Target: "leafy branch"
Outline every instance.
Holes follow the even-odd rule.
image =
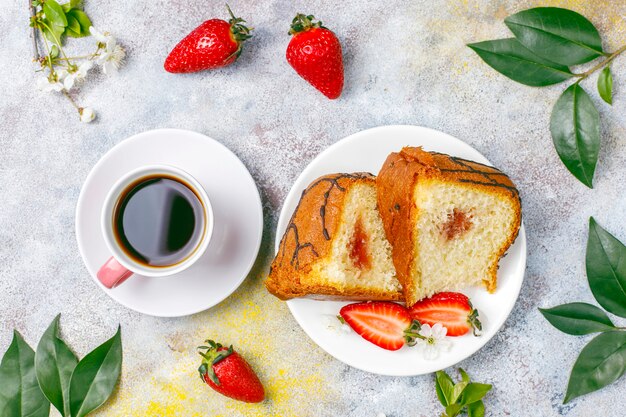
[[[96,117],[92,108],[79,106],[69,92],[80,82],[85,79],[89,71],[97,64],[101,66],[104,74],[118,69],[125,57],[125,51],[110,34],[97,31],[92,25],[91,21],[83,9],[82,0],[71,0],[67,3],[60,4],[55,0],[35,0],[29,4],[30,12],[30,25],[33,29],[33,39],[34,59],[39,65],[37,72],[47,72],[47,74],[37,79],[37,86],[41,91],[62,93],[78,111],[81,121],[90,122]],[[79,56],[67,56],[63,45],[67,37],[80,38],[92,35],[96,41],[96,50],[91,54]],[[41,38],[45,53],[41,55],[37,38]]]
[[[626,328],[615,326],[604,310],[594,305],[577,302],[558,306],[548,309],[539,309],[545,318],[555,327],[565,333],[577,336],[600,333],[583,348],[572,369],[564,401],[566,403],[580,396],[600,389],[619,379],[626,371]],[[589,235],[586,254],[586,269],[589,285],[595,298],[600,305],[609,312],[620,317],[626,317],[626,246],[597,224],[592,216],[589,226]]]
[[[577,81],[564,91],[553,107],[550,125],[551,134],[556,151],[567,169],[580,181],[588,187],[593,188],[593,180],[600,147],[600,126],[599,113],[586,91],[579,84],[593,73],[601,70],[597,83],[598,94],[607,104],[612,105],[612,75],[610,69],[611,62],[626,50],[626,45],[613,52],[603,51],[601,38],[595,26],[583,16],[571,10],[553,7],[540,7],[519,12],[508,17],[504,21],[515,37],[467,44],[493,69],[513,80],[526,85],[538,87],[551,85],[572,79]],[[583,73],[573,73],[569,66],[584,64],[602,57],[606,58]]]

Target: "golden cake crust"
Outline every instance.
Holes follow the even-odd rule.
[[[305,284],[301,278],[311,272],[313,263],[330,257],[332,240],[339,227],[346,193],[351,186],[359,182],[365,182],[375,185],[375,177],[368,173],[340,173],[323,176],[317,179],[305,189],[282,238],[275,258],[272,263],[265,285],[269,292],[283,300],[299,297],[309,297],[319,299],[358,300],[401,300],[403,295],[399,292],[377,291],[358,288],[353,288],[342,291],[330,286]]]
[[[413,226],[418,210],[413,203],[413,191],[418,180],[438,178],[447,181],[467,184],[467,186],[498,195],[513,201],[517,225],[498,255],[498,259],[504,255],[517,236],[521,222],[521,203],[518,190],[508,176],[497,169],[485,165],[440,153],[423,151],[420,147],[405,147],[399,152],[390,154],[383,165],[376,180],[378,191],[378,206],[387,238],[392,246],[393,259],[398,279],[403,286],[405,299],[410,306],[416,301],[416,290],[412,280],[414,240]],[[497,262],[489,272],[489,277],[484,282],[488,291],[493,292],[497,284]]]

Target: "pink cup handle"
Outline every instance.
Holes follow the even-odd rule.
[[[97,274],[97,277],[102,284],[106,287],[110,289],[114,288],[121,284],[131,276],[134,273],[123,266],[114,258],[111,256],[99,270]]]

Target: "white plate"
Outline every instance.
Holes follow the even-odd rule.
[[[174,317],[194,314],[216,305],[232,293],[244,280],[252,267],[257,256],[261,241],[263,228],[263,215],[261,201],[255,182],[242,162],[228,149],[217,141],[196,132],[174,129],[161,129],[141,133],[122,141],[101,158],[89,174],[81,191],[76,210],[76,233],[80,253],[89,272],[98,285],[112,298],[127,307],[145,314],[164,317]],[[213,208],[215,225],[209,246],[202,258],[185,271],[168,277],[152,278],[135,275],[117,288],[110,290],[101,285],[96,276],[97,271],[110,255],[100,230],[101,208],[106,195],[113,184],[126,173],[140,166],[162,164],[177,166],[189,173],[199,181],[207,192]]]
[[[469,334],[461,337],[449,338],[453,345],[449,351],[441,353],[435,361],[429,361],[423,358],[418,349],[406,347],[394,352],[382,349],[364,340],[354,332],[345,333],[329,327],[328,323],[346,302],[317,301],[308,299],[294,299],[287,302],[294,317],[311,339],[327,352],[342,362],[359,369],[378,374],[394,376],[409,376],[425,374],[449,367],[472,355],[492,338],[508,317],[518,296],[523,280],[526,262],[526,239],[523,224],[515,243],[500,262],[497,291],[492,295],[480,288],[467,288],[463,292],[471,298],[474,306],[478,308],[483,326],[483,335],[477,338]],[[332,145],[311,162],[296,181],[287,197],[279,219],[275,244],[277,252],[282,235],[305,187],[317,177],[328,173],[367,171],[376,175],[389,153],[398,151],[404,146],[423,146],[425,150],[437,151],[487,164],[488,160],[473,148],[459,140],[441,132],[417,126],[384,126],[356,133]]]

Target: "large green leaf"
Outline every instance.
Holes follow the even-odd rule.
[[[35,353],[16,330],[14,332],[13,339],[0,364],[0,416],[7,417],[48,417],[50,412],[50,404],[41,391],[37,382],[34,363]]]
[[[614,325],[603,310],[593,305],[580,302],[557,306],[549,309],[539,309],[545,318],[555,327],[563,332],[573,335],[583,335],[598,332],[609,331],[615,329]]]
[[[570,172],[580,181],[591,188],[600,146],[600,122],[598,112],[590,98],[583,88],[576,83],[564,91],[555,104],[551,114],[550,129],[554,145],[560,158]]]
[[[604,101],[610,105],[612,105],[612,90],[613,82],[610,67],[606,66],[601,72],[598,77],[597,86],[599,94]]]
[[[84,357],[77,365],[72,375],[70,385],[70,403],[71,417],[82,417],[99,407],[109,398],[120,376],[122,361],[121,329],[119,328],[115,335]]]
[[[568,67],[555,63],[540,57],[530,51],[521,44],[515,39],[512,38],[508,39],[501,39],[468,44],[485,62],[497,71],[511,79],[520,83],[531,86],[544,86],[558,83],[568,79],[573,76]]]
[[[566,403],[577,397],[600,389],[610,384],[623,375],[626,370],[626,332],[620,331],[613,331],[600,334],[593,339],[584,347],[575,363],[571,373],[564,401]]]
[[[35,368],[40,387],[44,394],[56,409],[64,416],[70,416],[69,397],[70,378],[78,362],[78,360],[74,354],[61,339],[57,338],[60,315],[57,315],[42,337],[38,344],[35,359]]]
[[[507,17],[505,23],[524,46],[540,56],[563,65],[573,65],[585,63],[598,57],[603,54],[600,35],[592,23],[581,15],[571,10],[553,7],[540,7],[522,11]]]
[[[43,11],[45,15],[47,21],[54,25],[59,26],[66,27],[68,23],[63,8],[54,0],[46,0],[43,6]]]
[[[621,317],[626,317],[626,247],[617,239],[596,223],[595,219],[591,216],[589,226],[589,235],[586,254],[586,269],[588,281],[592,292],[598,303],[608,311]]]

